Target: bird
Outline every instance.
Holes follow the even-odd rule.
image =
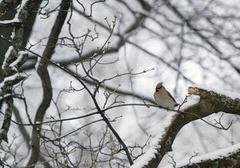
[[[173,97],[166,89],[163,85],[162,81],[161,83],[160,81],[156,86],[155,92],[154,93],[154,97],[156,104],[162,107],[170,109],[175,109],[173,108],[179,105]]]

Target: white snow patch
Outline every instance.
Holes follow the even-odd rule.
[[[15,31],[12,31],[11,34],[10,38],[11,37],[12,40],[15,36]]]
[[[5,69],[6,65],[7,67],[6,62],[12,51],[13,49],[14,51],[14,47],[13,46],[9,46],[8,50],[6,51],[4,60],[2,65],[2,69]]]
[[[17,73],[11,76],[5,77],[4,79],[0,84],[0,88],[4,87],[5,83],[9,81],[13,81],[17,79],[19,77],[20,77],[24,76],[18,73]]]
[[[4,99],[10,96],[13,96],[10,94],[5,94],[4,96],[0,96],[0,100]]]
[[[160,124],[156,125],[157,131],[155,134],[156,135],[151,142],[149,146],[149,148],[146,152],[146,153],[139,157],[131,167],[132,168],[141,168],[149,162],[154,157],[157,152],[156,148],[160,148],[159,143],[160,139],[161,139],[165,132],[166,127],[168,127],[171,123],[171,122],[175,116],[175,115],[179,115],[175,113],[170,113],[167,118],[163,123],[158,123]]]
[[[41,58],[39,57],[37,57],[37,60],[35,66],[35,70],[37,71]]]
[[[18,78],[16,77],[22,76],[20,74],[16,73],[16,74],[9,76],[5,78],[4,77],[4,82],[11,81],[12,81],[16,79]]]
[[[16,60],[9,65],[11,68],[17,71],[16,67],[19,62],[23,60],[24,56],[24,54],[27,54],[29,52],[21,51],[19,53],[18,51],[18,56]]]
[[[218,150],[214,152],[208,153],[198,157],[197,156],[192,158],[191,161],[191,165],[195,163],[195,164],[198,163],[208,160],[212,160],[219,159],[226,157],[228,157],[228,156],[238,152],[240,151],[240,143],[235,145],[234,145],[230,147]],[[176,167],[181,167],[187,165],[189,165],[189,159],[187,159],[181,162],[177,163]],[[172,165],[167,165],[169,166],[165,166],[162,168],[172,168]]]
[[[154,159],[155,154],[157,153],[156,149],[152,147],[153,148],[148,149],[148,150],[145,154],[138,158],[136,162],[130,167],[133,168],[141,168],[145,166],[143,165],[146,165],[153,157]]]
[[[0,21],[0,24],[5,24],[16,23],[20,23],[19,19],[16,17],[10,20],[6,20]]]

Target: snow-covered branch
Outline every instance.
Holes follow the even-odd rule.
[[[40,3],[33,3],[30,1],[21,1],[21,4],[19,8],[15,7],[20,3],[14,0],[13,1],[9,0],[10,1],[2,1],[0,4],[0,34],[1,32],[0,41],[1,45],[0,54],[5,55],[0,60],[1,69],[0,74],[0,101],[1,99],[0,107],[5,102],[7,106],[4,113],[4,119],[1,127],[0,136],[0,143],[3,140],[7,142],[8,141],[7,134],[11,124],[11,118],[13,110],[13,102],[14,104],[13,95],[13,86],[17,84],[25,79],[25,75],[19,73],[19,69],[24,63],[28,55],[27,52],[24,52],[24,47],[25,47],[31,32],[34,21],[37,13],[33,11],[38,9]],[[12,27],[8,29],[1,29],[1,25],[8,26],[10,23]]]
[[[238,144],[222,149],[199,156],[194,156],[189,159],[187,159],[176,164],[176,167],[192,168],[201,167],[210,167],[212,168],[217,167],[215,168],[224,167],[232,167],[230,166],[239,167],[240,165],[239,159],[240,149],[240,144]],[[172,166],[166,166],[162,168],[172,168]]]
[[[197,87],[188,87],[188,93],[190,96],[195,95],[199,96],[200,100],[196,103],[192,105],[186,106],[186,105],[180,109],[179,108],[179,113],[176,113],[171,122],[165,129],[165,133],[161,136],[151,150],[151,152],[146,152],[150,156],[143,155],[139,160],[145,158],[146,162],[138,165],[138,159],[135,166],[134,164],[133,167],[156,168],[159,164],[164,156],[170,151],[172,150],[172,145],[179,131],[187,124],[195,120],[203,118],[214,113],[221,112],[229,113],[234,114],[240,115],[240,98],[232,98],[227,95],[221,94],[211,90],[208,90]]]

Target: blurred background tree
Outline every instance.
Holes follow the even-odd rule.
[[[240,71],[239,62],[240,42],[240,18],[238,1],[208,0],[199,1],[189,0],[134,0],[130,1],[122,0],[87,0],[0,0],[0,59],[1,101],[0,164],[10,167],[14,167],[42,165],[46,167],[128,167],[151,147],[149,143],[153,137],[161,133],[174,112],[154,106],[153,94],[156,84],[161,80],[180,104],[184,103],[188,86],[197,84],[206,87],[238,93],[240,88],[239,83]],[[171,152],[161,161],[160,166],[174,165],[183,159],[190,160],[194,157],[239,143],[239,116],[235,115],[219,113],[206,117],[206,121],[213,124],[220,120],[223,125],[232,123],[230,129],[219,129],[200,120],[189,123],[178,133]]]

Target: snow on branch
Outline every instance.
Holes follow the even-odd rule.
[[[16,26],[20,26],[21,24],[21,23],[18,18],[13,18],[15,19],[9,20],[0,21],[0,27],[7,27]]]
[[[223,112],[227,113],[240,115],[240,98],[232,98],[231,94],[225,95],[226,94],[221,94],[212,90],[205,89],[197,87],[188,87],[188,95],[189,93],[188,99],[195,96],[199,96],[201,98],[194,104],[190,103],[186,100],[187,103],[178,110],[172,110],[178,112],[174,116],[170,124],[165,128],[165,132],[158,140],[157,144],[150,149],[148,149],[155,152],[146,152],[145,155],[151,153],[148,157],[144,157],[149,159],[143,163],[140,157],[132,167],[137,168],[157,168],[162,159],[168,152],[172,151],[172,145],[179,131],[188,123],[199,119],[213,126],[213,124],[206,122],[203,118],[217,112]],[[226,128],[220,123],[219,123],[221,127],[218,128],[222,129]],[[190,104],[187,107],[186,104]]]
[[[222,149],[199,156],[192,157],[191,159],[188,159],[176,164],[175,166],[178,167],[192,168],[195,167],[212,167],[210,168],[219,167],[229,167],[227,166],[234,167],[239,167],[240,165],[240,143],[233,145],[233,146]],[[162,168],[172,168],[172,164],[171,166],[166,166]]]
[[[0,143],[3,141],[8,142],[7,134],[9,130],[11,124],[11,120],[13,109],[13,102],[14,104],[13,96],[14,92],[13,91],[13,86],[24,80],[26,77],[18,71],[25,61],[28,54],[23,51],[26,44],[30,35],[31,30],[34,20],[29,18],[33,18],[36,16],[36,12],[32,12],[34,8],[30,8],[32,3],[28,0],[25,0],[21,2],[20,8],[16,8],[16,13],[13,19],[9,18],[10,20],[1,21],[0,26],[9,26],[9,24],[15,28],[13,29],[9,29],[9,34],[12,34],[10,38],[4,34],[0,36],[0,38],[6,42],[6,46],[7,51],[4,58],[2,67],[0,89],[0,98],[7,106],[4,113],[4,119],[0,131]],[[11,8],[15,13],[15,8],[20,2],[15,0],[13,1],[9,0],[0,2],[0,16],[6,14]],[[40,6],[38,4],[34,6]],[[23,24],[25,26],[19,26]]]

